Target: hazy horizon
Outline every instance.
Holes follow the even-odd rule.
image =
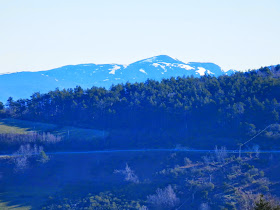
[[[91,62],[83,63],[78,63],[68,64],[51,67],[47,69],[40,69],[28,70],[24,70],[9,72],[1,72],[0,70],[0,75],[7,74],[9,74],[21,72],[33,72],[46,71],[60,68],[66,66],[70,66],[91,64],[102,65],[108,64],[125,65],[123,66],[129,65],[135,62],[146,59],[158,56],[161,56],[159,55],[155,55],[155,56],[143,58],[141,58],[138,60],[133,61],[130,63],[118,63],[114,62],[102,63],[95,63]],[[213,63],[221,67],[224,72],[231,70],[244,71],[257,69],[262,67],[269,66],[278,65],[278,62],[277,64],[263,65],[260,66],[255,68],[241,69],[235,69],[231,68],[229,69],[225,69],[217,63],[216,63],[209,61],[203,61],[205,62],[197,61],[185,61],[172,56],[166,55],[172,58],[177,59],[187,64],[188,62],[201,63]]]
[[[56,1],[52,0],[45,2],[29,0],[23,2],[3,1],[0,10],[0,27],[1,31],[0,40],[0,73],[47,70],[63,66],[87,63],[104,64],[108,63],[127,64],[146,58],[164,54],[178,59],[184,62],[213,62],[225,70],[233,69],[240,70],[254,69],[264,66],[275,65],[280,63],[279,51],[280,43],[278,36],[280,15],[278,11],[280,7],[280,2],[275,0],[266,1],[256,0],[243,1],[239,0],[233,2],[216,0],[210,2],[205,0],[193,1],[189,0],[172,2],[155,0],[131,1],[123,0],[116,2],[112,0],[101,1],[103,2],[85,0],[79,1],[67,0]]]
[[[53,67],[48,69],[28,70],[19,71],[9,72],[1,72],[0,70],[0,75],[4,74],[8,74],[22,72],[30,72],[45,71],[60,68],[65,66],[78,65],[85,65],[89,64],[104,65],[109,64],[124,65],[124,66],[132,64],[132,63],[147,59],[159,56],[163,56],[161,55],[155,55],[155,56],[143,58],[141,58],[130,63],[111,63],[113,62],[105,63],[95,63],[91,62],[87,63],[67,64]],[[188,62],[201,63],[213,63],[219,65],[219,64],[209,61],[210,62],[204,61],[206,62],[194,61],[187,61],[181,60],[175,57],[167,55],[163,55],[166,56],[168,56],[174,59],[176,59],[181,61],[187,64]],[[223,69],[223,68],[221,69],[225,71],[232,70],[234,69]],[[247,70],[242,70],[245,71]],[[240,71],[242,71],[241,69]]]

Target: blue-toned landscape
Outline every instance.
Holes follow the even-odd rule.
[[[174,1],[154,0],[105,0],[101,1],[89,0],[6,1],[0,3],[0,210],[280,210],[280,71],[279,40],[280,0],[237,0],[233,1],[215,0],[178,0]]]

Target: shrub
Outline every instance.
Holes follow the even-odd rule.
[[[179,204],[179,197],[178,199],[172,187],[170,185],[163,189],[157,189],[156,194],[152,195],[150,195],[147,197],[147,201],[153,205],[155,207],[161,209],[168,209],[173,208],[177,205]]]

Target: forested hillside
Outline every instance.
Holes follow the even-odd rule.
[[[271,68],[267,67],[244,73],[236,73],[230,76],[222,76],[218,77],[206,76],[200,78],[188,77],[181,77],[164,79],[160,82],[149,80],[143,83],[129,83],[111,86],[110,90],[94,87],[90,89],[83,89],[79,87],[72,89],[54,90],[46,94],[34,93],[30,99],[23,99],[15,101],[9,97],[4,115],[25,120],[38,121],[106,130],[112,131],[108,138],[115,138],[130,135],[131,139],[130,144],[135,146],[148,139],[152,139],[148,144],[161,145],[170,145],[173,139],[184,145],[188,145],[199,139],[215,139],[222,138],[224,142],[226,138],[235,139],[235,142],[229,141],[227,143],[234,145],[248,137],[253,135],[268,125],[273,124],[263,137],[269,140],[268,145],[276,146],[275,137],[279,137],[280,133],[279,119],[280,83],[279,75],[280,71],[280,65]]]
[[[57,89],[46,94],[34,93],[30,99],[23,99],[15,101],[10,97],[6,106],[0,104],[0,152],[0,180],[0,208],[23,206],[28,209],[182,209],[263,209],[257,207],[265,205],[271,209],[279,209],[279,171],[280,125],[279,120],[280,102],[280,65],[277,66],[226,76],[215,77],[209,76],[164,79],[160,82],[148,80],[144,83],[129,83],[113,86],[108,90],[101,88],[84,89],[80,87],[64,90]],[[240,155],[233,150],[239,149],[239,144],[252,140],[243,146]],[[177,148],[168,151],[164,148]]]

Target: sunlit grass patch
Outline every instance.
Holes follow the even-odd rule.
[[[29,210],[32,208],[28,206],[24,207],[19,205],[9,205],[9,202],[2,202],[0,199],[0,209],[3,210]]]
[[[58,126],[54,124],[44,123],[30,121],[14,119],[8,118],[4,118],[6,119],[0,119],[0,124],[7,127],[3,127],[3,132],[9,128],[12,130],[14,130],[19,133],[21,132],[22,133],[29,131],[45,132],[48,131],[55,130]],[[0,131],[1,133],[1,129]]]
[[[2,122],[0,120],[0,134],[7,133],[23,134],[25,134],[27,132],[26,129],[21,128],[19,127],[6,125]]]
[[[106,137],[108,134],[108,132],[99,130],[82,128],[70,126],[64,126],[53,124],[37,122],[22,120],[7,118],[5,119],[0,119],[0,134],[10,133],[19,134],[25,134],[29,132],[33,131],[41,133],[45,132],[46,133],[48,132],[55,135],[64,137],[67,141],[67,139],[74,140],[80,140],[89,141],[97,138]]]

